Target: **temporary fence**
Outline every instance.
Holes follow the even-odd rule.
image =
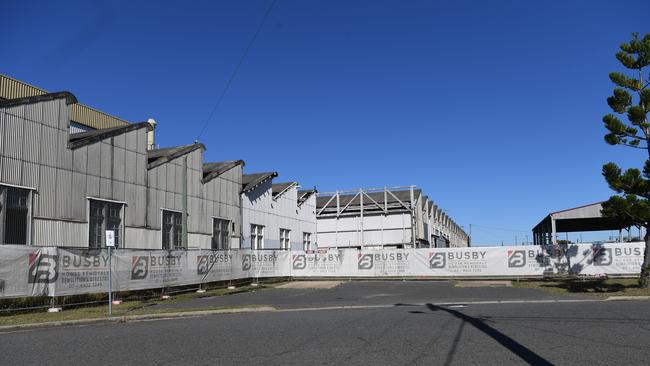
[[[618,243],[597,245],[584,244],[566,245],[549,248],[534,246],[368,250],[344,249],[317,250],[313,252],[270,250],[242,250],[224,251],[202,250],[142,250],[116,249],[112,255],[112,291],[126,291],[192,285],[211,282],[250,278],[291,277],[420,277],[435,278],[464,277],[532,277],[568,274],[577,275],[635,275],[639,273],[643,257],[644,243]],[[103,249],[75,249],[51,247],[33,247],[6,245],[0,247],[0,298],[38,296],[59,296],[106,292],[108,288],[109,265],[108,252]]]

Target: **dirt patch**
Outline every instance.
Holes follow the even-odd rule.
[[[455,287],[466,288],[491,287],[512,287],[512,282],[507,280],[493,280],[491,281],[458,281],[455,283]]]
[[[280,285],[274,287],[284,289],[330,289],[340,285],[343,281],[293,281]]]

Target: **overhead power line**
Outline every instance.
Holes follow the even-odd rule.
[[[277,0],[273,0],[270,6],[266,11],[257,28],[253,36],[245,49],[238,62],[225,85],[222,91],[218,97],[208,117],[205,121],[197,137],[197,141],[201,138],[207,127],[209,122],[222,101],[229,88],[253,45],[264,25],[275,4]]]
[[[475,224],[472,224],[473,227],[477,227],[487,229],[503,231],[520,232],[525,232],[527,233],[533,231],[531,230],[525,230],[511,229],[505,228],[493,227]]]

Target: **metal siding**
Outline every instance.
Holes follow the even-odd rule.
[[[113,157],[113,180],[124,182],[125,180],[125,163],[126,159],[125,155],[125,151],[123,148],[115,147],[113,149],[114,156]]]
[[[111,180],[107,178],[100,178],[100,186],[99,197],[101,198],[108,199],[112,199],[112,193],[113,195]]]
[[[100,142],[100,177],[105,178],[111,178],[111,145],[105,142]]]
[[[23,150],[23,159],[29,162],[36,163],[40,162],[40,132],[41,124],[35,122],[29,121],[24,121],[24,134],[22,152]]]
[[[21,185],[29,187],[38,187],[39,164],[24,162],[22,165],[22,174]]]
[[[136,174],[137,168],[137,154],[134,152],[125,150],[125,181],[128,183],[136,183],[137,173]]]
[[[35,103],[31,104],[26,104],[24,107],[24,115],[25,119],[36,122],[40,123],[42,122],[43,114],[43,109],[41,104],[39,103]]]
[[[52,167],[56,166],[57,151],[56,147],[58,130],[54,128],[43,125],[41,128],[41,137],[40,160],[41,164],[44,164]]]
[[[124,133],[118,135],[113,137],[113,142],[114,146],[118,148],[125,149],[126,147],[126,137]]]
[[[113,180],[112,184],[113,188],[112,199],[120,201],[124,201],[125,199],[125,183],[118,181]]]
[[[58,135],[57,156],[57,160],[58,164],[57,167],[62,168],[69,170],[72,170],[72,151],[67,147],[68,137],[68,131],[59,131]]]
[[[135,226],[139,224],[136,220],[136,211],[139,205],[138,198],[138,193],[135,185],[126,183],[125,186],[125,200],[127,203],[127,210],[128,214],[125,213],[125,226]]]
[[[23,155],[22,147],[24,119],[11,115],[7,115],[5,120],[4,143],[4,155],[16,159],[21,159]]]
[[[72,211],[72,217],[76,220],[87,220],[86,211],[87,196],[86,191],[87,180],[85,175],[81,173],[74,172],[72,175],[72,195],[71,199]]]
[[[131,132],[126,134],[126,149],[133,151],[138,151],[137,148],[137,140],[138,134],[136,133]]]
[[[70,117],[70,107],[66,103],[66,99],[62,98],[54,101],[53,102],[57,103],[59,108],[58,121],[58,127],[59,129],[68,133],[69,129]]]
[[[34,243],[38,246],[62,246],[85,247],[88,245],[87,230],[88,227],[86,223],[71,222],[56,220],[46,220],[34,219]]]
[[[22,163],[20,160],[4,157],[3,157],[2,168],[2,182],[17,185],[21,185]]]
[[[83,146],[83,147],[73,150],[73,170],[76,172],[85,174],[87,173],[88,153],[88,146]]]
[[[86,187],[87,193],[86,191],[87,196],[95,197],[99,197],[100,195],[100,179],[98,176],[88,175],[86,177],[87,184]]]
[[[146,155],[138,153],[136,157],[136,162],[137,166],[136,171],[136,183],[140,185],[145,185],[145,176],[147,173],[147,159]]]
[[[147,141],[146,140],[146,136],[142,136],[137,139],[137,151],[141,152],[145,152],[146,150],[146,145]],[[146,129],[139,129],[140,133],[143,134],[145,133]]]
[[[5,131],[5,121],[6,115],[4,112],[0,111],[0,136],[5,136],[6,132]],[[4,138],[0,137],[0,156],[4,156]],[[1,171],[0,169],[0,173],[1,175]]]
[[[56,168],[41,165],[39,168],[39,185],[37,198],[39,202],[38,206],[38,210],[35,215],[36,216],[54,218],[56,213],[55,209],[56,201],[56,194],[57,176]]]
[[[87,155],[87,174],[99,177],[101,168],[101,143],[95,143],[87,146],[88,147],[81,148],[86,151]]]
[[[43,112],[43,123],[49,127],[53,128],[58,130],[59,118],[59,105],[53,101],[49,101],[38,104],[42,104]]]
[[[57,169],[56,201],[56,218],[72,218],[71,194],[72,178],[72,172],[67,170],[61,169]]]

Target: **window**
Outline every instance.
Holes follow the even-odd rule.
[[[115,247],[121,247],[121,232],[122,212],[124,204],[98,200],[90,199],[89,226],[89,248],[101,248],[105,246],[105,232],[108,230],[113,230],[115,239]]]
[[[264,245],[264,226],[261,225],[251,224],[251,249],[263,249]]]
[[[311,238],[311,233],[305,232],[303,232],[303,250],[308,251],[306,250],[311,250],[311,243],[312,245]]]
[[[230,221],[228,220],[213,218],[213,228],[212,245],[212,249],[217,250],[228,250],[230,247],[230,234],[229,230],[230,226]]]
[[[162,210],[162,249],[177,249],[182,248],[182,213],[168,210]]]
[[[21,244],[26,245],[28,236],[30,220],[30,190],[16,187],[0,186],[0,243],[7,244]]]
[[[280,249],[289,250],[290,248],[290,230],[281,228],[280,231]]]

